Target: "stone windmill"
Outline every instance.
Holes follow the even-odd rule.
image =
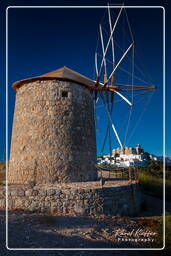
[[[87,87],[95,86],[92,80],[66,67],[64,67],[43,75],[15,82],[12,86],[16,92],[16,99],[12,138],[11,153],[8,180],[9,184],[26,184],[28,183],[39,184],[60,182],[83,181],[88,181],[95,180],[97,177],[95,166],[96,160],[96,152],[95,133],[94,118],[93,97]]]
[[[26,184],[28,183],[39,184],[61,182],[86,181],[97,180],[97,172],[95,167],[96,161],[96,150],[93,99],[102,98],[108,118],[108,126],[107,133],[110,137],[110,124],[121,148],[123,146],[112,120],[112,112],[115,95],[119,96],[127,103],[132,106],[132,104],[123,94],[127,92],[150,90],[156,89],[153,85],[134,85],[132,78],[132,84],[117,84],[115,75],[117,70],[128,54],[132,49],[132,59],[134,64],[134,40],[131,32],[131,41],[127,48],[117,62],[115,58],[115,41],[113,37],[119,20],[121,15],[125,10],[122,5],[113,26],[111,17],[110,8],[108,8],[109,28],[110,34],[106,46],[104,46],[103,29],[100,24],[100,32],[102,56],[101,62],[98,69],[97,56],[97,52],[95,55],[96,79],[95,81],[84,76],[66,67],[61,68],[43,75],[18,81],[13,84],[13,88],[17,92],[13,128],[11,152],[8,180],[9,184]],[[107,72],[107,56],[110,44],[112,47],[112,68],[110,72]],[[134,76],[134,69],[132,69],[132,77]],[[102,77],[103,81],[100,81]]]

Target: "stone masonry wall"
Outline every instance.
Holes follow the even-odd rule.
[[[91,93],[85,87],[72,82],[53,80],[43,80],[30,83],[23,86],[17,91],[13,127],[8,180],[9,184],[39,184],[78,181],[96,180],[97,174],[95,167],[96,159],[96,148],[95,137],[94,116],[93,103]]]
[[[46,212],[52,214],[69,215],[77,215],[106,214],[111,214],[115,215],[119,214],[127,216],[137,214],[140,209],[141,201],[141,195],[140,188],[138,184],[130,184],[130,185],[107,187],[92,189],[62,189],[58,188],[54,189],[39,189],[41,188],[24,189],[15,187],[11,188],[9,186],[8,200],[8,204],[9,210],[22,209],[31,211]],[[5,189],[0,189],[0,209],[5,208]]]

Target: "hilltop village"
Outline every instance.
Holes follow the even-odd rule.
[[[144,150],[139,143],[136,147],[120,147],[112,150],[112,153],[110,157],[110,154],[105,155],[97,157],[97,162],[99,165],[102,164],[109,165],[109,164],[115,167],[120,167],[124,168],[132,166],[143,166],[148,165],[149,161],[152,160],[156,161],[159,160],[158,157],[143,151]]]

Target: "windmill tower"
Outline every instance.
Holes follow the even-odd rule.
[[[13,127],[8,182],[11,184],[30,184],[28,183],[40,184],[62,182],[87,181],[95,180],[97,177],[95,166],[96,160],[96,149],[95,136],[94,113],[92,93],[85,87],[94,85],[90,79],[66,67],[64,67],[48,73],[44,75],[15,82],[12,86],[16,92],[16,100]]]

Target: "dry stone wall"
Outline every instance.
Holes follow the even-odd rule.
[[[34,187],[25,189],[17,187],[9,187],[8,200],[8,206],[9,210],[13,210],[20,209],[32,211],[43,212],[53,214],[68,215],[82,215],[103,214],[124,215],[128,216],[131,215],[135,215],[139,212],[141,203],[141,193],[140,189],[139,184],[130,184],[130,185],[107,187],[91,189],[64,189],[58,188],[54,189],[50,188],[43,189]],[[5,189],[0,189],[0,209],[5,208]]]
[[[9,184],[37,184],[95,180],[98,176],[95,168],[96,158],[96,150],[95,135],[93,102],[91,93],[85,87],[73,82],[54,80],[42,80],[28,83],[17,90],[13,125],[12,140],[8,180]]]

